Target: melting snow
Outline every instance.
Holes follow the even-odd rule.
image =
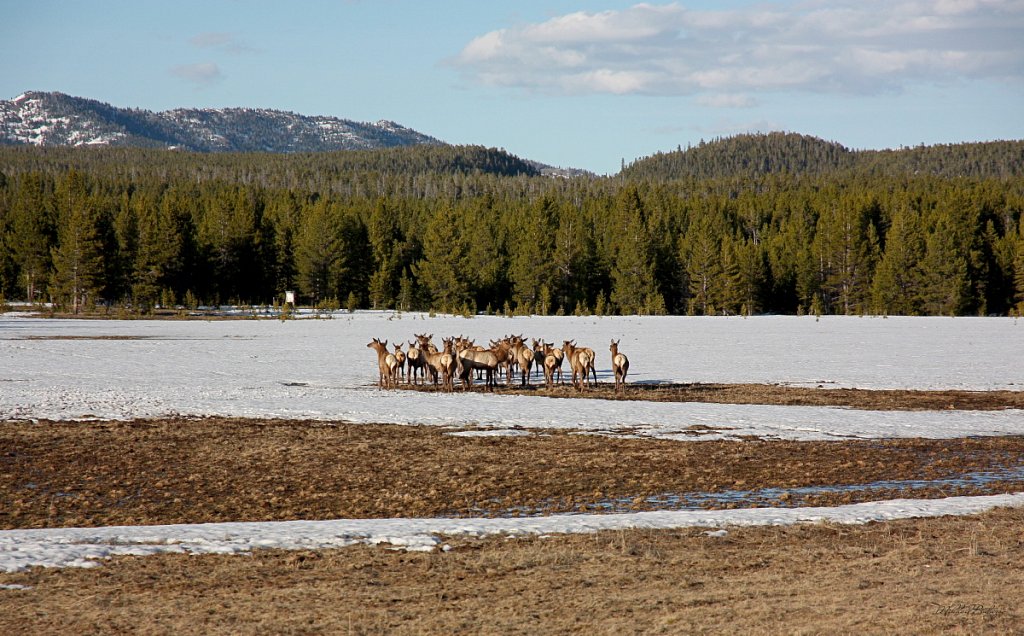
[[[560,428],[591,434],[617,434],[681,440],[756,437],[800,440],[1024,434],[1024,414],[1021,410],[882,412],[836,408],[552,399],[537,397],[389,392],[376,390],[376,357],[365,345],[374,337],[406,343],[414,333],[462,334],[481,342],[514,332],[560,344],[570,338],[597,351],[599,380],[611,381],[608,341],[616,337],[631,361],[629,382],[769,383],[829,387],[989,390],[1024,390],[1024,325],[1005,318],[846,318],[780,317],[736,318],[638,317],[476,318],[359,312],[335,314],[332,320],[152,321],[87,321],[38,319],[10,314],[0,316],[0,420],[134,419],[182,415],[305,419],[434,425],[472,429],[458,434],[524,435],[535,429]],[[89,567],[99,559],[119,554],[245,552],[261,547],[304,548],[380,543],[411,549],[435,549],[446,535],[539,534],[636,527],[655,528],[817,522],[852,523],[919,516],[977,513],[995,506],[1024,506],[1024,494],[919,501],[901,500],[838,507],[656,512],[604,515],[567,515],[521,519],[401,519],[0,531],[0,570],[11,571],[37,565]]]

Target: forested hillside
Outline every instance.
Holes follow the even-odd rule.
[[[119,147],[174,148],[202,152],[315,152],[380,148],[423,144],[440,145],[441,141],[390,121],[364,123],[328,116],[307,116],[279,110],[246,108],[181,108],[160,112],[131,108],[120,108],[95,100],[53,92],[27,92],[9,101],[0,99],[0,145],[31,145],[52,147],[111,146]]]
[[[301,303],[380,308],[555,313],[779,313],[1006,314],[1024,307],[1024,179],[1011,161],[1000,159],[975,176],[949,176],[929,170],[798,170],[713,177],[645,178],[628,170],[618,177],[566,179],[537,176],[535,169],[505,152],[480,148],[420,147],[380,151],[290,155],[254,154],[203,154],[135,149],[0,149],[0,288],[7,299],[51,300],[74,312],[103,301],[144,313],[159,304],[272,303],[287,289],[299,290]],[[761,164],[795,166],[848,161],[849,151],[809,144],[805,153],[762,156]],[[941,149],[913,149],[924,165],[982,160]],[[892,161],[880,152],[873,161]]]
[[[1024,175],[1024,141],[1007,141],[929,146],[878,151],[854,151],[835,143],[804,135],[777,132],[766,134],[748,134],[722,139],[637,160],[623,169],[622,175],[631,179],[667,180],[685,178],[753,177],[772,174],[807,175],[851,175],[890,176],[927,174],[945,177],[1007,177]]]

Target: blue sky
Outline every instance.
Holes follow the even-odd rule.
[[[341,0],[332,2],[213,0],[0,1],[0,99],[10,99],[27,90],[58,91],[127,107],[163,110],[179,107],[263,107],[366,121],[389,119],[452,143],[500,147],[524,158],[606,174],[639,157],[741,132],[784,130],[835,140],[851,148],[888,148],[926,144],[1024,138],[1024,0],[812,0],[769,2],[621,2],[617,1]]]

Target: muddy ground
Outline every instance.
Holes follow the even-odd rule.
[[[1024,409],[1024,391],[902,390],[872,390],[845,388],[829,388],[823,385],[809,386],[791,386],[775,384],[733,384],[687,383],[628,384],[618,393],[611,382],[600,381],[592,385],[587,384],[582,392],[568,384],[556,384],[550,389],[534,378],[532,385],[522,386],[518,381],[509,386],[503,379],[495,389],[486,389],[481,382],[474,383],[469,390],[475,392],[493,391],[497,394],[545,396],[555,398],[573,398],[675,402],[692,402],[805,406],[831,406],[870,410],[983,410]],[[430,382],[420,383],[413,384],[400,380],[397,389],[429,392],[442,390]],[[456,385],[456,392],[462,392],[461,386]]]
[[[710,537],[703,530],[635,531],[518,540],[453,538],[451,553],[415,554],[363,547],[313,552],[258,552],[250,557],[191,556],[121,557],[92,570],[43,570],[0,575],[0,633],[389,633],[408,634],[837,633],[1023,633],[1024,510],[1004,510],[974,517],[903,521],[861,526],[815,525],[784,528],[732,528],[725,537]],[[919,498],[1024,491],[1024,437],[807,442],[737,440],[684,442],[575,435],[562,431],[535,431],[521,437],[459,437],[442,428],[209,418],[126,422],[0,422],[0,529],[257,520],[536,514],[662,508],[684,505],[672,496],[700,493],[705,507],[822,505],[906,496]],[[927,399],[970,408],[1018,408],[1015,395],[943,393]],[[923,396],[850,392],[861,404],[910,403]],[[792,387],[748,388],[747,399],[794,399]],[[697,390],[723,395],[743,389],[691,385],[670,389],[692,398]],[[1016,471],[990,483],[957,481],[967,473]],[[820,485],[849,486],[845,491],[804,493],[786,489]]]

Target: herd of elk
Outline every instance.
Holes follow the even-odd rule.
[[[399,376],[408,384],[425,384],[428,373],[432,383],[446,391],[452,391],[457,377],[465,391],[473,385],[473,376],[483,380],[487,389],[496,388],[498,375],[504,375],[507,384],[512,386],[514,373],[518,368],[521,386],[530,385],[532,369],[543,374],[545,385],[550,388],[563,383],[562,364],[567,358],[572,374],[572,383],[581,393],[588,384],[593,387],[597,381],[594,350],[578,346],[574,340],[565,340],[561,349],[539,339],[531,339],[531,349],[522,335],[509,335],[484,347],[465,337],[443,338],[440,351],[432,342],[433,334],[414,334],[414,340],[409,341],[407,350],[402,352],[403,343],[393,343],[394,353],[389,353],[387,340],[381,341],[375,338],[366,346],[377,351],[379,371],[378,386],[383,389],[398,387]],[[616,392],[623,391],[629,364],[627,357],[618,351],[619,341],[613,340],[610,347]]]

